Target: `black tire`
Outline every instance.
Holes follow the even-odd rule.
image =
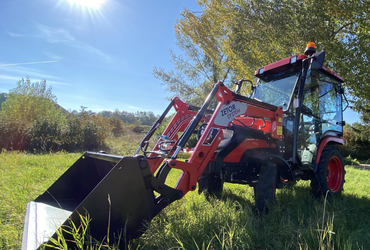
[[[329,198],[330,197],[338,195],[343,191],[343,185],[345,181],[345,173],[343,157],[337,148],[333,146],[327,146],[323,149],[317,169],[315,174],[311,180],[311,184],[312,192],[315,197],[326,197],[326,193]]]
[[[258,214],[267,213],[269,209],[269,207],[273,205],[275,201],[276,187],[277,166],[272,162],[262,163],[259,174],[258,182],[254,188],[255,201],[256,211]]]
[[[214,195],[218,196],[222,191],[224,182],[221,180],[220,175],[219,173],[211,172],[204,172],[198,180],[198,192],[200,195],[203,191],[204,192],[209,195]]]

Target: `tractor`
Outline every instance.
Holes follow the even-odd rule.
[[[304,54],[292,56],[265,66],[254,72],[258,80],[254,85],[251,81],[241,80],[236,83],[236,89],[232,91],[221,82],[215,83],[211,91],[201,107],[190,105],[175,97],[145,136],[132,156],[117,156],[104,153],[86,152],[55,182],[42,194],[27,204],[22,244],[22,249],[36,249],[45,243],[51,244],[49,239],[58,237],[58,231],[73,224],[80,225],[80,215],[88,215],[91,219],[89,227],[91,236],[99,241],[105,237],[126,242],[143,234],[151,220],[172,202],[179,200],[190,191],[204,192],[209,195],[216,195],[222,191],[225,182],[250,185],[254,190],[256,211],[260,214],[265,213],[274,202],[276,190],[301,180],[310,180],[314,197],[327,196],[337,196],[342,192],[345,179],[345,172],[343,158],[336,146],[343,145],[343,100],[346,100],[342,86],[343,78],[323,66],[325,58],[325,51],[317,52],[315,43],[309,43]],[[175,111],[172,118],[162,133],[150,147],[156,131],[173,107]],[[189,158],[185,161],[180,159],[190,137],[195,134],[197,139],[196,145],[189,153]],[[174,169],[182,170],[175,187],[166,183],[169,172]],[[250,82],[251,93],[248,97],[240,94],[240,90],[244,82]],[[217,103],[214,109],[209,108],[212,101]]]

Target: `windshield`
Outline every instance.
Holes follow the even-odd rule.
[[[288,108],[291,95],[296,82],[298,77],[300,73],[300,69],[295,69],[297,70],[286,72],[282,72],[260,80],[257,85],[252,98],[262,102],[277,106],[281,106],[285,110]]]

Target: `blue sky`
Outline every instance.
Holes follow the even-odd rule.
[[[172,94],[166,92],[159,80],[155,79],[152,73],[154,65],[171,70],[169,48],[177,52],[174,28],[175,22],[180,16],[181,10],[185,8],[196,11],[200,9],[195,0],[0,0],[0,92],[6,92],[15,87],[16,82],[22,78],[30,77],[33,82],[46,78],[48,86],[52,86],[53,92],[58,97],[58,103],[68,110],[79,110],[82,105],[95,112],[118,109],[131,112],[142,111],[152,111],[156,114],[161,114],[169,102],[165,99]],[[345,120],[351,124],[359,118],[352,112],[345,112]],[[84,5],[96,1],[98,2],[92,6]]]

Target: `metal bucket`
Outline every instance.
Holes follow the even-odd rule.
[[[154,212],[155,199],[151,183],[152,175],[147,161],[142,156],[122,157],[99,153],[86,152],[83,156],[72,165],[52,186],[36,199],[28,203],[26,213],[22,243],[22,249],[37,249],[44,243],[50,244],[50,237],[57,239],[57,230],[64,226],[70,226],[73,222],[77,227],[81,224],[80,215],[84,216],[88,214],[91,220],[89,224],[89,235],[100,241],[107,237],[113,242],[119,239],[126,240],[139,237],[145,230],[146,226],[159,211]]]

